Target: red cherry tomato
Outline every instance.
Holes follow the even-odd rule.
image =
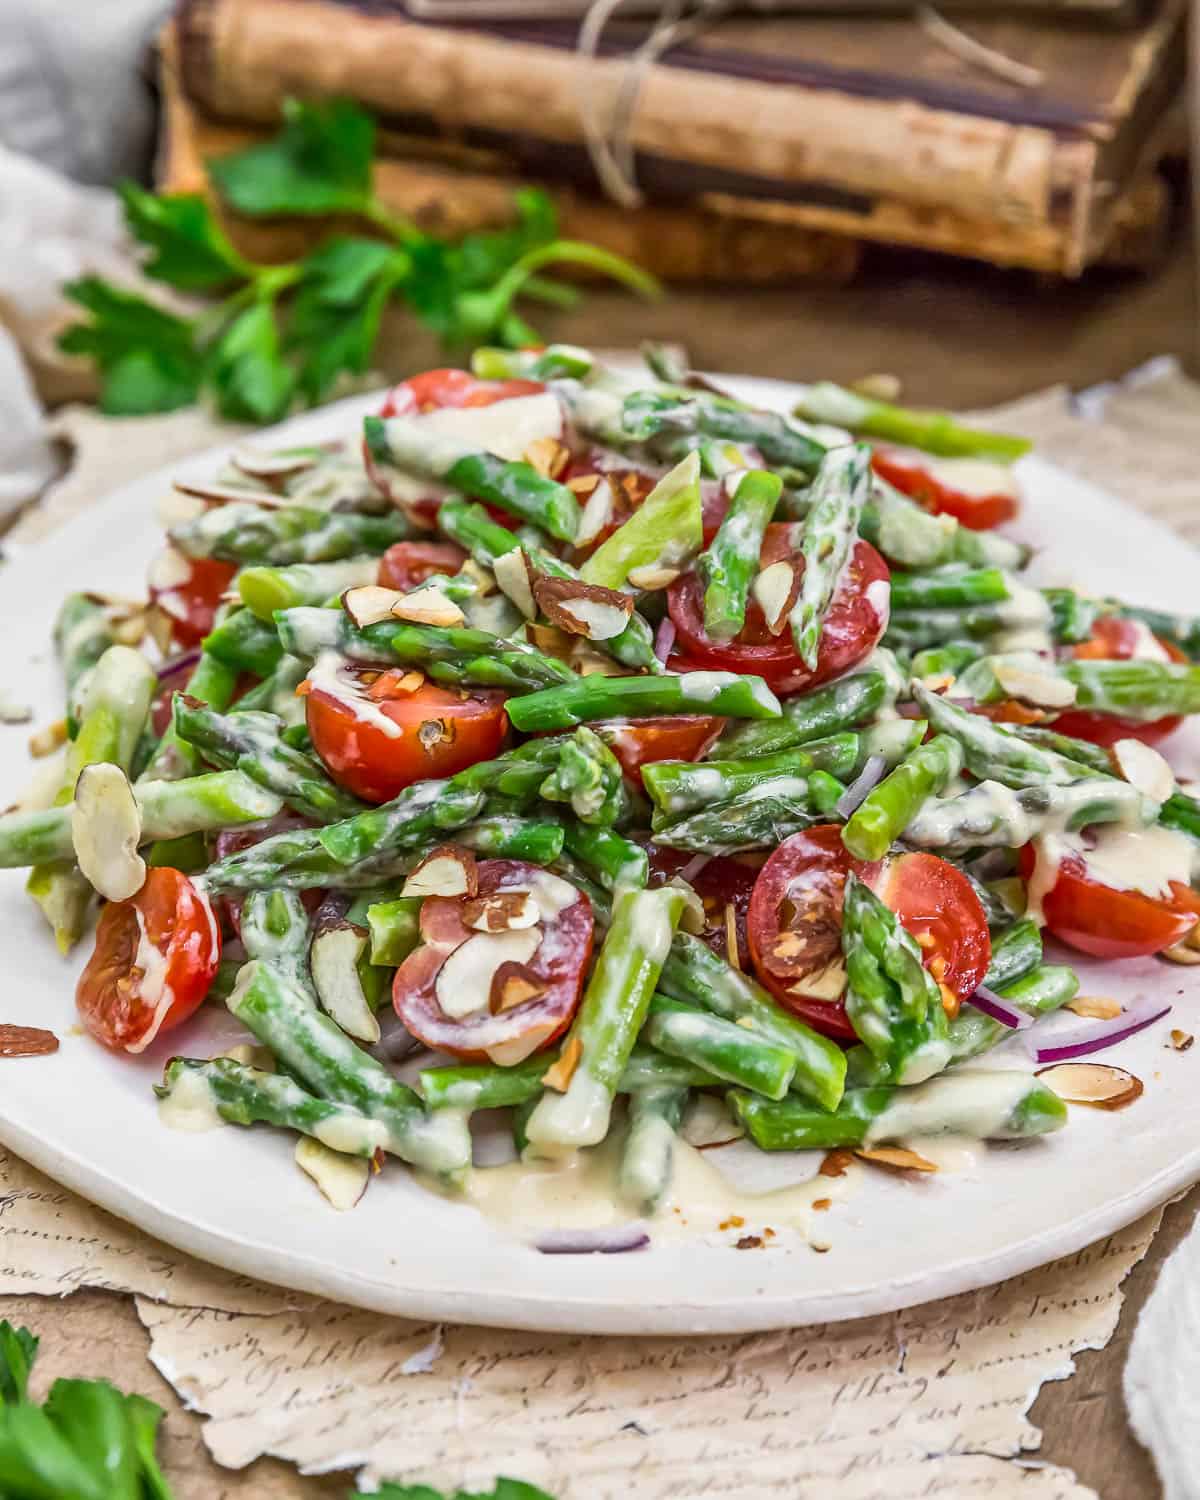
[[[585,507],[599,485],[604,484],[611,499],[611,510],[604,524],[575,551],[575,562],[580,562],[588,556],[639,508],[654,487],[656,480],[653,475],[632,469],[614,468],[593,451],[572,460],[560,479],[574,489],[581,507]]]
[[[1068,710],[1054,719],[1053,728],[1057,732],[1108,747],[1123,739],[1133,737],[1153,746],[1175,731],[1183,721],[1180,716],[1172,715],[1149,721],[1138,720],[1084,710]],[[1095,621],[1090,639],[1072,646],[1072,655],[1081,659],[1122,660],[1134,659],[1145,634],[1135,621],[1112,616],[1103,616]],[[1154,637],[1172,662],[1186,662],[1188,658],[1174,643]]]
[[[704,931],[698,935],[720,956],[729,957],[729,930],[726,906],[732,906],[738,951],[738,965],[744,971],[750,968],[751,955],[747,932],[749,905],[762,863],[761,858],[748,855],[716,856],[708,860],[688,881],[703,903],[706,921]],[[665,884],[693,860],[692,854],[650,844],[650,886]]]
[[[620,763],[626,776],[637,785],[641,785],[641,766],[663,760],[698,760],[708,749],[723,729],[725,720],[716,716],[681,715],[676,717],[649,718],[616,725],[596,726]]]
[[[407,593],[414,590],[434,574],[455,575],[467,559],[467,553],[452,542],[438,542],[404,541],[390,546],[379,561],[378,584]]]
[[[985,914],[966,877],[938,857],[922,853],[902,855],[881,864],[858,862],[843,848],[839,825],[820,825],[787,838],[763,866],[751,897],[747,933],[754,966],[764,986],[785,1006],[815,1028],[838,1039],[853,1040],[856,1036],[845,1014],[843,994],[813,994],[805,985],[823,990],[844,987],[841,967],[841,911],[846,875],[852,871],[869,885],[921,942],[926,968],[960,1001],[976,989],[990,961],[990,945]]]
[[[544,383],[525,379],[483,380],[462,369],[444,368],[425,372],[401,382],[390,390],[380,411],[382,417],[424,412],[444,408],[467,408],[487,406],[499,401],[539,393],[545,389]]]
[[[823,627],[816,670],[807,669],[796,653],[786,624],[779,635],[771,636],[757,603],[748,604],[745,627],[735,640],[725,645],[711,640],[703,629],[703,586],[693,570],[672,584],[667,596],[680,656],[697,667],[761,675],[776,692],[789,693],[812,687],[843,674],[869,655],[886,629],[888,567],[871,544],[859,541],[834,597]],[[791,551],[791,526],[785,523],[769,524],[759,560],[763,567],[787,558],[798,571],[803,569],[802,559]]]
[[[1138,891],[1114,889],[1090,875],[1085,856],[1068,855],[1045,873],[1051,883],[1042,895],[1041,904],[1047,927],[1056,937],[1080,951],[1108,960],[1152,955],[1181,941],[1200,919],[1200,898],[1186,886],[1171,880],[1171,898],[1154,897]],[[1041,873],[1037,867],[1047,858],[1036,842],[1021,849],[1018,862],[1022,875],[1035,886]]]
[[[394,1009],[409,1031],[428,1046],[468,1061],[489,1061],[509,1067],[544,1048],[565,1031],[578,1007],[593,940],[593,917],[589,898],[561,879],[522,861],[490,860],[478,863],[478,891],[474,898],[433,896],[424,901],[419,918],[422,942],[397,969],[393,985]],[[526,893],[539,909],[535,926],[487,934],[471,924],[487,919],[480,913],[503,895],[515,902]],[[464,994],[479,1005],[463,1014],[447,1014],[443,1002],[456,1010]],[[454,957],[470,943],[471,953]]]
[[[918,451],[875,446],[871,463],[875,473],[933,513],[952,515],[967,529],[987,530],[1014,518],[1019,512],[1019,491],[1009,466],[985,460],[941,458]]]
[[[81,1019],[90,1033],[108,1048],[139,1053],[160,1033],[179,1025],[200,1006],[217,971],[221,949],[219,928],[207,900],[185,875],[169,867],[150,868],[142,889],[132,899],[106,904],[99,920],[95,949],[77,983],[76,1000]]]
[[[484,691],[459,691],[423,681],[412,691],[399,686],[410,675],[396,669],[378,674],[345,667],[337,669],[338,694],[316,687],[307,693],[307,726],[317,754],[337,782],[367,801],[386,802],[414,781],[450,775],[498,754],[507,726],[503,694]]]
[[[212,629],[216,611],[238,569],[236,564],[209,559],[194,559],[172,552],[171,556],[190,569],[187,577],[164,587],[151,581],[149,587],[150,598],[170,620],[172,642],[183,650],[197,646]]]

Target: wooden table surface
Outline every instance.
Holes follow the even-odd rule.
[[[1197,319],[1187,242],[1181,231],[1168,263],[1152,278],[1102,273],[1085,284],[1069,285],[916,255],[873,255],[850,287],[811,285],[778,290],[682,292],[649,309],[617,293],[593,291],[576,311],[556,316],[552,337],[602,346],[634,346],[643,338],[683,340],[698,366],[784,378],[849,380],[880,371],[900,376],[906,401],[963,407],[997,403],[1059,381],[1079,389],[1113,378],[1157,354],[1174,353],[1189,361],[1196,349]],[[39,1375],[99,1373],[153,1396],[168,1408],[168,1462],[181,1500],[326,1500],[346,1495],[348,1476],[303,1479],[275,1460],[262,1460],[235,1474],[215,1468],[201,1444],[199,1418],[182,1410],[172,1391],[145,1361],[146,1339],[130,1300],[88,1290],[54,1303],[38,1298],[7,1298],[0,1314],[28,1323],[43,1336]],[[1200,1209],[1200,1186],[1170,1208],[1152,1250],[1126,1282],[1126,1302],[1118,1333],[1104,1350],[1082,1354],[1072,1379],[1045,1385],[1030,1414],[1045,1434],[1040,1458],[1070,1467],[1105,1500],[1152,1500],[1161,1493],[1151,1463],[1127,1428],[1120,1381],[1132,1326],[1161,1264]],[[434,344],[396,323],[387,332],[382,364],[389,374],[402,375],[439,361]]]

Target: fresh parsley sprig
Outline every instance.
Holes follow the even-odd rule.
[[[546,267],[566,262],[585,266],[651,298],[661,293],[656,279],[615,254],[584,242],[558,238],[555,208],[545,193],[528,189],[516,193],[516,223],[502,230],[471,234],[454,243],[432,236],[388,209],[374,188],[375,124],[370,116],[348,101],[313,103],[288,100],[281,129],[272,140],[206,164],[222,203],[245,217],[349,215],[370,225],[374,236],[332,235],[300,261],[276,265],[256,264],[237,252],[202,194],[159,197],[129,182],[120,187],[128,227],[147,252],[144,273],[181,293],[218,299],[197,313],[179,312],[92,276],[67,284],[66,294],[90,316],[59,337],[62,350],[93,359],[101,378],[100,407],[112,415],[148,414],[188,406],[206,392],[226,418],[261,423],[276,421],[297,403],[314,404],[328,397],[340,376],[367,372],[385,309],[396,298],[452,347],[490,341],[516,346],[540,342],[539,335],[514,308],[519,297],[567,307],[578,299],[575,288],[541,275]]]

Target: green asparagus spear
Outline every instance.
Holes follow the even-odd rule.
[[[1106,749],[1091,742],[1064,735],[1041,725],[1024,725],[1015,724],[1005,726],[1008,731],[1027,743],[1058,755],[1066,760],[1102,775],[1112,775],[1113,765]]]
[[[637,889],[645,886],[648,876],[648,858],[645,849],[612,830],[568,820],[563,825],[565,850],[592,873],[605,889],[615,892],[624,889]]]
[[[722,855],[763,848],[774,848],[786,838],[824,818],[846,789],[841,783],[817,770],[806,777],[784,775],[764,781],[729,801],[707,806],[686,816],[655,826],[655,842],[668,847],[702,853]]]
[[[684,905],[683,892],[669,886],[653,890],[621,891],[615,899],[611,924],[582,1001],[563,1046],[563,1054],[577,1059],[563,1093],[546,1092],[526,1127],[531,1149],[544,1156],[598,1143],[607,1135],[613,1098],[645,1015]]]
[[[688,1096],[688,1089],[667,1087],[635,1091],[630,1098],[628,1129],[623,1143],[618,1176],[618,1190],[621,1197],[636,1213],[651,1216],[658,1210],[670,1188],[673,1175],[676,1137]]]
[[[215,506],[194,519],[172,527],[168,533],[173,546],[192,558],[214,558],[240,564],[283,566],[302,563],[321,563],[369,554],[378,555],[411,533],[411,528],[400,511],[393,508],[380,515],[310,509],[293,504],[271,508],[249,504],[234,503]]]
[[[1076,708],[1145,721],[1172,715],[1186,715],[1200,712],[1200,665],[1137,660],[1070,659],[1060,664],[1059,673],[1076,686]]]
[[[272,715],[241,711],[223,715],[177,694],[173,701],[173,724],[177,735],[221,768],[240,770],[252,780],[280,797],[295,811],[320,823],[352,816],[363,809],[363,803],[332,781],[319,761],[282,743],[279,723]]]
[[[644,442],[661,434],[699,434],[757,448],[770,467],[788,466],[809,475],[816,472],[826,451],[802,426],[782,414],[749,408],[740,403],[710,393],[691,390],[676,393],[645,390],[626,396],[615,425],[626,444]],[[572,415],[587,434],[610,440],[614,435],[613,413],[590,401],[586,407],[572,402]],[[591,412],[603,413],[604,420],[597,423]]]
[[[779,476],[760,470],[734,471],[723,481],[730,498],[729,508],[710,546],[696,561],[696,571],[705,585],[704,604],[705,633],[715,641],[730,641],[743,629],[751,582],[755,574],[765,531],[777,505],[782,486]]]
[[[685,713],[703,713],[749,719],[776,718],[780,712],[778,700],[760,677],[727,672],[694,671],[676,675],[629,677],[590,676],[508,700],[507,710],[515,728],[530,733],[572,727],[584,722],[625,717],[636,718]]]
[[[1046,1085],[1025,1072],[991,1070],[958,1072],[908,1089],[883,1086],[848,1091],[835,1114],[819,1114],[793,1098],[774,1103],[752,1094],[734,1090],[726,1097],[752,1140],[763,1150],[772,1151],[867,1146],[904,1139],[955,1133],[983,1140],[1019,1140],[1054,1132],[1067,1124],[1067,1105]]]
[[[308,912],[298,894],[290,890],[253,891],[243,904],[239,924],[242,943],[250,959],[263,961],[303,990],[311,1002],[315,1000],[309,960],[311,925]]]
[[[699,938],[683,933],[677,933],[659,979],[659,991],[676,999],[695,1004],[725,1019],[742,1025],[750,1035],[790,1051],[797,1061],[792,1090],[804,1093],[824,1109],[835,1109],[842,1094],[846,1070],[845,1055],[836,1043],[812,1030],[776,1003],[754,980],[731,967]]]
[[[540,795],[549,801],[568,804],[580,822],[608,827],[628,813],[629,801],[620,764],[613,753],[599,736],[585,726],[581,726],[562,745],[556,765],[540,787]]]
[[[767,721],[730,724],[708,752],[708,759],[739,760],[780,752],[809,741],[846,731],[871,719],[882,708],[890,707],[904,682],[888,652],[889,660],[879,667],[871,665],[803,695],[786,698],[781,707],[781,717]]]
[[[285,736],[292,734],[305,726],[306,717],[305,698],[296,691],[308,673],[309,664],[297,657],[284,653],[273,673],[243,694],[237,701],[237,711],[271,712],[283,724]],[[219,711],[230,705],[215,702],[212,698],[193,691],[191,682],[185,690],[189,697],[197,697]]]
[[[946,735],[938,735],[915,750],[868,794],[846,824],[842,833],[843,844],[858,860],[880,860],[929,799],[940,794],[962,769],[963,757],[959,742]]]
[[[273,624],[260,619],[248,609],[235,609],[213,629],[203,642],[203,651],[239,672],[246,671],[263,678],[271,676],[285,653]]]
[[[271,625],[276,610],[319,605],[352,587],[376,583],[380,561],[375,555],[320,563],[299,563],[286,566],[260,566],[244,568],[237,576],[236,585],[242,602],[260,619]]]
[[[100,596],[84,593],[70,593],[62,602],[53,629],[54,644],[65,678],[68,719],[73,730],[76,726],[75,706],[81,683],[107,649],[116,642],[112,609]]]
[[[978,780],[994,780],[1014,789],[1047,784],[1067,784],[1092,775],[1090,767],[1077,763],[1050,749],[1041,749],[1007,728],[966,710],[914,682],[911,695],[939,734],[951,737],[960,745],[965,766]]]
[[[986,986],[999,991],[1031,972],[1041,963],[1043,954],[1042,936],[1037,924],[1027,917],[1017,920],[992,939],[991,959],[983,981]]]
[[[756,1036],[752,1030],[664,996],[654,996],[642,1036],[662,1053],[690,1062],[721,1079],[778,1100],[787,1094],[795,1073],[796,1059],[791,1051]]]
[[[921,650],[913,658],[911,664],[912,677],[926,685],[948,677],[953,679],[966,667],[978,660],[984,653],[983,646],[973,642],[949,642],[944,645]]]
[[[778,753],[741,760],[693,762],[687,761],[658,761],[642,767],[643,783],[657,810],[655,818],[664,822],[701,808],[739,798],[761,784],[782,777],[805,777],[818,768],[845,781],[853,777],[859,757],[859,736],[849,731]]]
[[[579,506],[571,489],[540,473],[529,463],[507,461],[442,432],[434,434],[417,419],[403,415],[386,418],[367,416],[363,427],[365,447],[380,468],[430,480],[487,503],[540,527],[551,536],[568,543],[574,541],[579,521]]]
[[[371,904],[365,912],[370,938],[370,961],[377,966],[398,967],[420,942],[419,921],[421,898],[397,897]]]
[[[1008,463],[1028,452],[1031,445],[1027,439],[965,426],[949,412],[900,407],[870,398],[826,380],[805,387],[795,407],[796,413],[809,420],[847,428],[853,431],[949,457],[987,457]]]
[[[892,610],[939,608],[967,608],[982,604],[998,603],[1011,598],[1009,582],[1002,570],[993,568],[964,571],[950,571],[919,574],[891,574]]]
[[[545,819],[499,813],[470,822],[455,833],[455,841],[487,858],[505,858],[543,865],[552,864],[562,854],[565,838],[564,829],[559,823]]]
[[[858,535],[858,523],[870,486],[870,449],[862,444],[828,450],[814,479],[812,504],[804,526],[802,550],[805,565],[798,599],[789,617],[797,654],[810,670],[815,670],[824,620]]]
[[[923,965],[920,948],[892,911],[858,878],[850,873],[846,880],[842,924],[842,947],[847,969],[846,1015],[861,1041],[899,1083],[918,1084],[946,1067],[948,1019],[937,984]]]
[[[202,650],[199,659],[183,690],[189,697],[208,705],[217,712],[223,712],[233,700],[239,676],[239,669]],[[180,740],[171,723],[160,738],[139,777],[140,781],[176,780],[195,775],[201,769],[201,758],[193,747]]]
[[[566,344],[551,344],[540,350],[516,350],[494,347],[479,347],[472,353],[471,366],[473,373],[482,379],[523,378],[544,381],[559,379],[586,379],[596,363],[590,350]]]
[[[1073,831],[1091,824],[1113,822],[1153,823],[1159,809],[1127,782],[1096,777],[1064,786],[1043,784],[1014,791],[995,781],[983,781],[957,798],[927,803],[904,830],[905,841],[917,847],[933,849],[942,854],[963,852],[975,847],[1018,848],[1049,829]]]

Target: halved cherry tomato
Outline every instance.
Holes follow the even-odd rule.
[[[444,368],[424,372],[401,382],[390,390],[380,411],[381,416],[388,417],[445,408],[468,408],[486,406],[502,400],[541,393],[545,388],[543,383],[527,379],[483,380],[462,369]]]
[[[706,921],[704,931],[699,934],[712,950],[724,958],[729,956],[729,930],[726,907],[732,905],[738,952],[737,965],[744,971],[750,968],[751,956],[747,932],[749,905],[763,860],[752,854],[730,856],[716,856],[708,860],[688,881],[703,903]],[[648,848],[651,886],[665,884],[695,858],[691,854],[651,844]]]
[[[183,650],[198,645],[212,629],[216,611],[237,570],[237,565],[217,560],[183,558],[182,554],[175,554],[190,570],[189,575],[181,581],[162,588],[151,581],[149,587],[149,597],[170,620],[172,641]]]
[[[90,1033],[108,1048],[138,1053],[160,1033],[179,1025],[201,1005],[219,965],[221,946],[218,924],[205,897],[183,873],[167,867],[151,868],[141,889],[132,899],[106,904],[98,924],[95,949],[78,981],[76,999],[80,1017]]]
[[[1068,854],[1044,874],[1051,882],[1040,898],[1047,927],[1061,940],[1080,951],[1108,960],[1153,955],[1183,940],[1200,919],[1200,898],[1184,884],[1170,880],[1171,898],[1154,897],[1135,890],[1118,890],[1093,877],[1088,869],[1085,855]],[[1048,856],[1034,843],[1021,848],[1018,865],[1024,878],[1036,886],[1040,873],[1038,867]]]
[[[343,666],[336,670],[338,695],[318,686],[307,693],[307,726],[317,754],[337,782],[367,801],[386,802],[413,782],[432,777],[445,777],[498,754],[507,726],[503,693],[449,689],[424,680],[410,690],[399,685],[421,675],[394,670],[381,673]]]
[[[434,574],[455,575],[467,559],[467,553],[454,543],[440,542],[404,541],[390,546],[379,561],[378,584],[407,593],[414,590]]]
[[[581,507],[585,507],[599,486],[604,484],[611,499],[610,513],[602,526],[575,550],[574,559],[577,563],[582,561],[625,522],[641,505],[654,487],[656,480],[653,475],[638,470],[613,467],[610,461],[593,450],[581,456],[573,458],[560,478],[574,490]]]
[[[672,584],[667,596],[680,656],[697,667],[761,675],[776,692],[788,693],[806,689],[843,674],[871,653],[887,626],[889,569],[880,554],[868,543],[859,541],[841,580],[823,627],[816,670],[808,670],[796,653],[786,624],[779,635],[771,636],[757,603],[749,602],[744,629],[734,641],[725,644],[712,641],[703,630],[703,586],[693,570]],[[792,549],[790,524],[769,524],[760,556],[761,567],[786,558],[802,573],[803,561]]]
[[[941,458],[915,450],[875,446],[871,463],[875,473],[934,514],[951,514],[967,529],[986,530],[1014,518],[1019,510],[1019,492],[1010,467],[993,461],[968,458]]]
[[[393,999],[396,1012],[410,1032],[428,1046],[463,1059],[513,1065],[545,1047],[565,1031],[578,1007],[593,940],[593,915],[588,897],[565,881],[528,863],[493,859],[477,864],[478,888],[476,897],[426,897],[420,912],[421,945],[404,960],[393,979]],[[486,908],[501,896],[516,897],[525,892],[538,908],[538,921],[531,926],[487,933],[476,924],[487,922]],[[465,993],[477,1005],[463,1014],[447,1014],[443,1001],[457,1009]],[[470,943],[475,947],[446,972],[447,961]]]
[[[747,933],[754,966],[763,985],[785,1006],[820,1031],[842,1040],[856,1037],[843,1009],[844,973],[841,966],[841,911],[846,877],[851,871],[868,884],[921,942],[926,967],[959,1001],[974,991],[990,963],[990,941],[984,912],[965,875],[932,854],[905,854],[878,864],[854,860],[843,847],[839,825],[820,825],[787,838],[762,867],[751,898]]]
[[[620,763],[626,776],[641,787],[641,766],[663,760],[698,760],[708,749],[720,733],[726,721],[718,716],[681,715],[672,717],[650,718],[610,726],[596,726]]]
[[[1153,746],[1175,731],[1183,721],[1180,716],[1172,715],[1149,721],[1136,720],[1087,710],[1068,710],[1054,719],[1053,728],[1057,732],[1108,747],[1122,739],[1135,738]],[[1090,639],[1072,646],[1072,655],[1080,659],[1129,660],[1135,657],[1146,633],[1135,621],[1114,616],[1103,616],[1095,621]],[[1183,663],[1189,659],[1174,643],[1153,637],[1171,661]]]

